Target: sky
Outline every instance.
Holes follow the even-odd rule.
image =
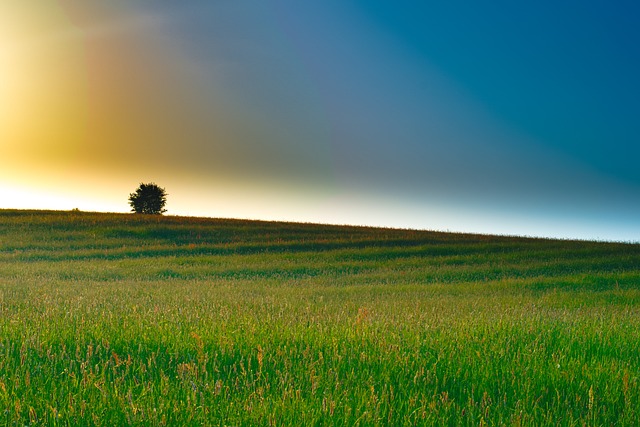
[[[640,30],[640,3],[608,0],[512,2],[340,0],[192,0],[188,1],[4,0],[0,3],[0,207],[129,212],[128,195],[142,182],[154,182],[167,189],[167,214],[364,225],[465,232],[640,242]]]

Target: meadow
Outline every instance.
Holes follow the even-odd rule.
[[[0,210],[0,426],[144,425],[278,426],[289,425],[346,426],[545,426],[635,426],[640,424],[640,245],[441,233],[424,231],[98,213]]]

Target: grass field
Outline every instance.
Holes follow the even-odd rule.
[[[216,426],[283,425],[360,426],[377,425],[635,426],[640,424],[640,244],[580,242],[454,234],[417,231],[133,215],[0,210],[0,425],[212,425]]]

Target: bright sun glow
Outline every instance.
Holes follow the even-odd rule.
[[[49,194],[26,188],[4,186],[0,186],[0,194],[2,194],[2,204],[0,208],[38,209],[40,209],[44,206],[50,206],[50,209],[59,210],[67,210],[73,208],[73,201],[67,200],[59,195]]]
[[[86,92],[83,63],[83,43],[69,31],[64,16],[55,5],[36,7],[26,2],[0,2],[0,174],[5,176],[3,185],[11,187],[11,182],[33,188],[48,184],[54,176],[70,175],[80,147],[85,140],[86,106]],[[40,206],[54,206],[43,196]]]
[[[125,202],[127,194],[123,190],[119,201],[116,197],[109,197],[103,200],[90,194],[67,194],[64,189],[39,189],[21,185],[10,185],[2,183],[2,179],[0,176],[0,209],[38,209],[67,210],[78,209],[86,211],[123,212],[127,211],[128,207]]]
[[[1,164],[7,162],[14,153],[16,120],[24,106],[24,98],[21,94],[26,95],[27,91],[24,90],[24,79],[19,78],[26,73],[24,62],[25,57],[20,55],[19,42],[21,35],[15,28],[10,26],[4,19],[0,19],[0,145],[2,152]]]
[[[0,47],[0,123],[3,123],[3,118],[6,114],[7,94],[7,90],[8,78],[6,74],[7,62],[5,58],[5,54]]]
[[[10,93],[9,88],[11,83],[10,81],[9,66],[10,62],[8,58],[8,48],[0,41],[0,129],[6,126],[6,117],[8,113],[8,108],[10,101]]]

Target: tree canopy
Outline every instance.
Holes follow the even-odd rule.
[[[160,215],[166,211],[164,207],[166,203],[166,198],[167,194],[165,190],[154,183],[141,183],[134,193],[129,194],[129,203],[133,212],[141,214],[149,214]]]

